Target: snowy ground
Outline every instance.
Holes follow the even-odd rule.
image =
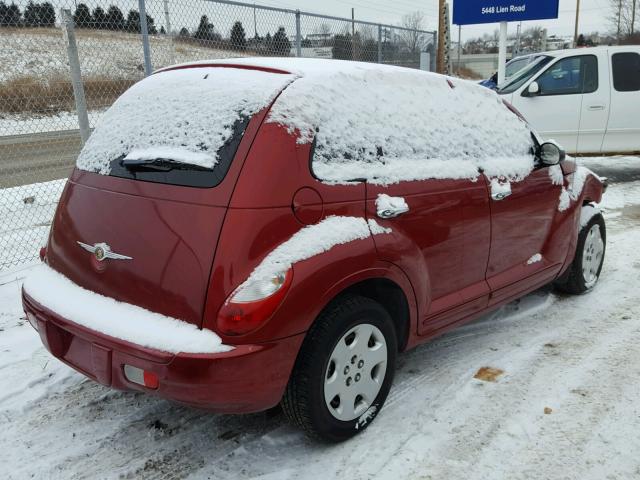
[[[6,478],[213,478],[218,479],[275,478],[508,479],[640,479],[640,382],[640,292],[636,286],[640,273],[640,182],[636,179],[640,166],[639,158],[629,159],[605,197],[608,236],[606,260],[600,282],[594,291],[581,297],[560,296],[544,288],[473,323],[460,328],[400,357],[396,381],[382,413],[364,434],[342,445],[326,446],[307,440],[299,431],[286,424],[280,411],[241,416],[213,415],[135,393],[114,392],[82,377],[51,357],[41,346],[37,336],[23,318],[19,298],[21,280],[27,268],[0,275],[0,461]],[[493,383],[472,378],[480,367],[491,367],[505,371]],[[595,170],[613,169],[611,159],[583,161]]]

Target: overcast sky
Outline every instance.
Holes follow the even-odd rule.
[[[400,23],[402,15],[417,10],[424,11],[427,29],[435,29],[437,25],[437,0],[327,0],[320,1],[314,0],[256,0],[256,3],[310,11],[332,15],[351,17],[351,7],[355,8],[355,15],[357,19],[386,23],[396,24]],[[610,0],[581,0],[580,32],[585,33],[596,31],[603,33],[611,29],[607,19],[611,13]],[[523,22],[523,29],[535,25],[540,25],[548,29],[548,35],[573,35],[575,18],[576,0],[560,0],[559,12],[559,18],[555,20]],[[486,24],[462,27],[462,40],[481,35],[486,32],[491,33],[498,28],[498,24]],[[455,25],[451,33],[453,41],[457,39],[457,28]],[[510,32],[516,32],[516,24],[509,24]],[[451,10],[453,1],[449,0]]]

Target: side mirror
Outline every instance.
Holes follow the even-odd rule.
[[[529,84],[527,91],[528,96],[535,96],[539,94],[540,92],[539,84],[535,81],[534,81]]]
[[[552,141],[541,144],[538,150],[538,157],[544,165],[550,166],[551,165],[557,165],[565,159],[566,155],[565,151],[556,143]]]

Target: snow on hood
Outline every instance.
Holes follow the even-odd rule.
[[[139,82],[124,93],[102,117],[77,159],[77,168],[107,175],[110,171],[110,162],[116,158],[133,154],[136,159],[149,159],[151,153],[156,152],[172,155],[172,160],[184,161],[212,169],[218,161],[217,152],[232,135],[234,123],[244,117],[250,116],[269,105],[273,99],[296,76],[247,69],[208,67],[173,70],[155,74]],[[172,154],[178,152],[175,159]]]
[[[373,234],[379,234],[390,233],[392,229],[384,228],[372,219],[368,221],[359,217],[337,216],[330,216],[316,224],[304,227],[268,254],[254,270],[249,277],[238,289],[239,291],[256,281],[270,278],[279,273],[288,270],[294,264],[330,250],[332,247],[360,239],[364,239]]]
[[[447,77],[420,71],[364,64],[326,61],[320,69],[317,63],[302,63],[301,76],[282,93],[272,107],[267,121],[279,124],[298,134],[298,143],[316,142],[313,165],[315,175],[329,183],[346,183],[355,179],[367,179],[370,183],[385,184],[430,178],[476,178],[480,168],[490,177],[503,176],[515,180],[525,177],[534,167],[531,134],[528,127],[511,112],[495,92],[463,80],[449,79],[455,87],[450,88]]]
[[[149,348],[174,353],[218,353],[228,351],[233,347],[222,344],[221,339],[212,331],[198,328],[192,324],[160,314],[98,294],[79,286],[44,263],[35,269],[26,279],[23,285],[24,290],[37,302],[69,321],[103,334]]]

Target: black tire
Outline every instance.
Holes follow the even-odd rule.
[[[301,428],[311,437],[328,442],[338,442],[343,441],[363,431],[380,411],[389,392],[394,376],[397,353],[397,338],[393,322],[388,312],[378,303],[366,297],[354,295],[345,295],[330,304],[319,316],[305,338],[281,403],[284,411],[290,421]],[[329,411],[324,396],[324,382],[331,355],[338,343],[349,330],[361,324],[370,324],[378,328],[384,337],[387,348],[387,358],[386,369],[380,389],[376,397],[364,414],[350,421],[340,421]]]
[[[584,294],[593,288],[598,281],[603,265],[606,249],[606,230],[604,218],[598,213],[592,217],[586,225],[582,227],[579,233],[574,260],[566,271],[554,282],[554,286],[560,291],[571,294]],[[595,224],[599,227],[603,244],[599,267],[597,269],[595,281],[588,285],[583,272],[584,250],[584,246],[589,232]]]

